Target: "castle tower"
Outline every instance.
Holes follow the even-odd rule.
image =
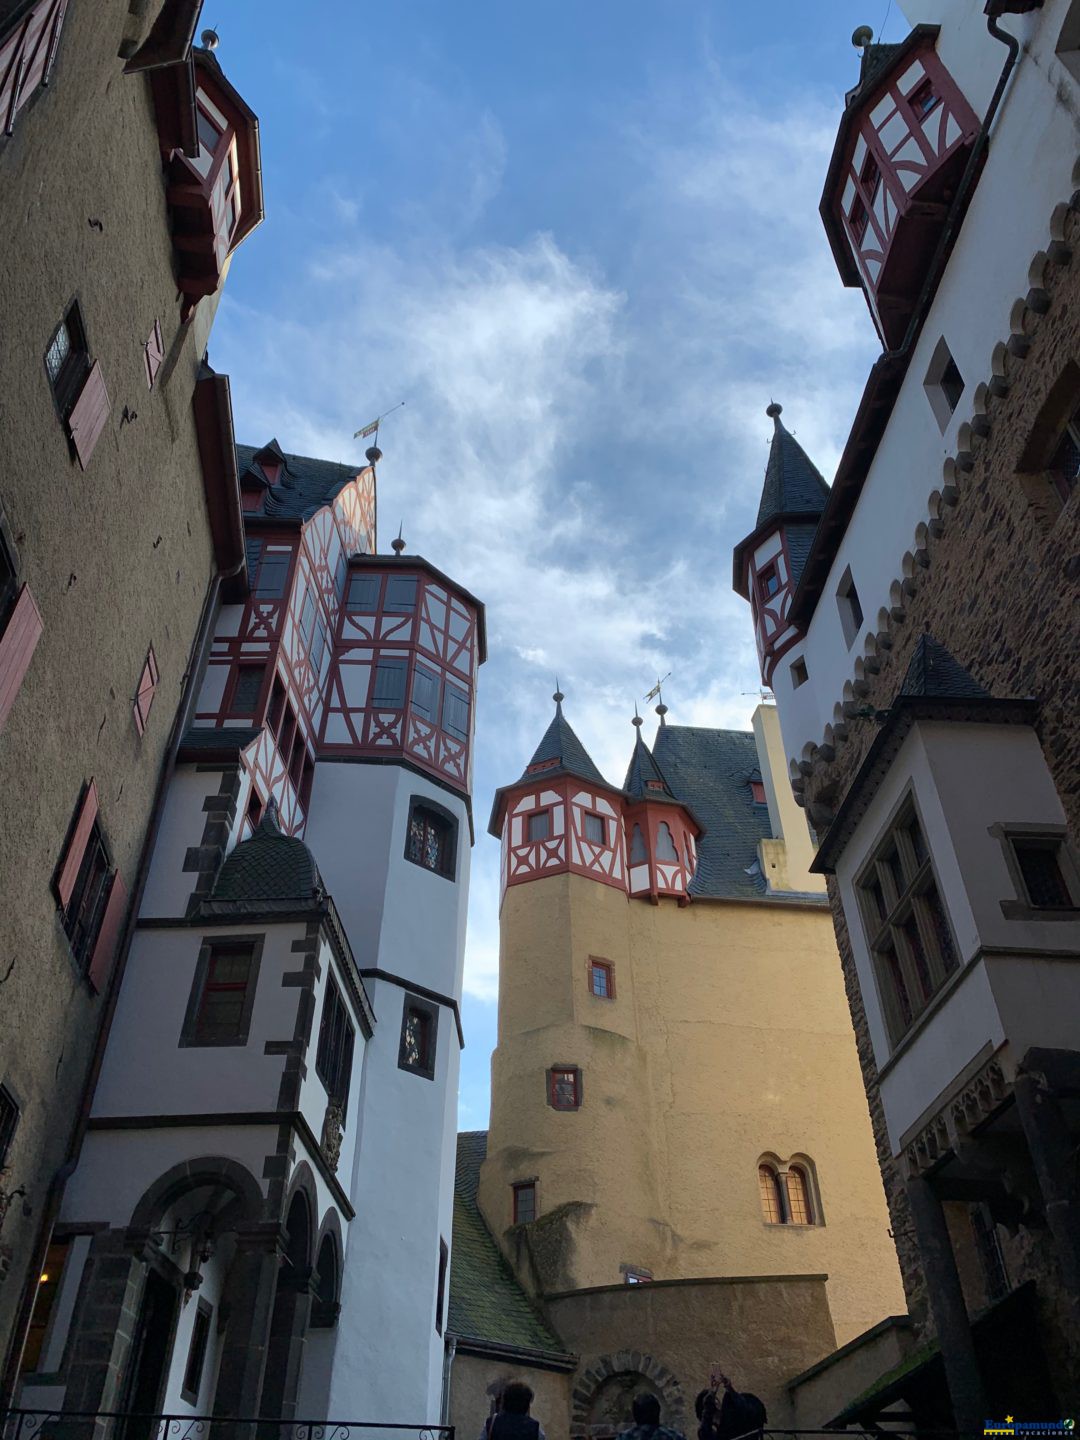
[[[772,402],[765,411],[775,424],[755,529],[735,547],[733,581],[735,591],[750,600],[763,682],[772,688],[779,660],[803,637],[789,619],[790,609],[815,530],[830,492],[820,473],[781,421],[782,406]],[[798,670],[796,658],[791,682],[797,686],[806,675]]]
[[[704,1346],[715,1348],[772,1407],[787,1404],[781,1380],[877,1323],[903,1302],[823,884],[808,872],[809,838],[803,813],[787,802],[775,708],[759,706],[752,733],[679,726],[662,722],[650,750],[638,720],[624,787],[607,784],[565,718],[558,694],[554,720],[520,778],[496,793],[490,827],[503,846],[498,1046],[492,1058],[492,1121],[483,1147],[469,1136],[458,1166],[479,1167],[478,1209],[522,1286],[545,1305],[565,1350],[581,1355],[570,1432],[608,1422],[605,1406],[623,1403],[598,1376],[634,1370],[620,1385],[658,1385],[668,1371],[690,1395],[708,1373]],[[789,485],[795,442],[777,428],[776,515],[795,513]],[[627,1348],[649,1359],[639,1374],[626,1360]],[[782,1311],[792,1337],[774,1344]]]

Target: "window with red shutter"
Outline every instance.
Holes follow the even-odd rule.
[[[87,971],[88,981],[95,991],[102,992],[107,983],[119,941],[126,912],[127,892],[119,872],[114,873]]]
[[[148,338],[144,343],[144,359],[149,389],[153,389],[156,378],[164,359],[164,347],[160,321],[155,319],[153,328]]]
[[[24,584],[0,635],[0,730],[4,724],[18,693],[43,629],[41,616],[28,586]]]
[[[4,137],[12,135],[18,113],[49,83],[68,0],[42,0],[23,15],[11,32],[0,39],[0,123]]]
[[[113,866],[100,821],[96,785],[92,779],[85,788],[71,825],[67,842],[54,882],[63,926],[76,964],[97,989],[104,983],[123,919],[125,891]]]
[[[98,439],[102,432],[109,414],[110,404],[100,361],[95,361],[91,369],[68,418],[69,431],[82,469],[86,470]]]
[[[159,675],[153,648],[150,646],[133,705],[133,713],[136,730],[140,736],[144,733],[158,681]]]

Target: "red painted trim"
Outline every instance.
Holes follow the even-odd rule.
[[[101,993],[106,986],[122,929],[127,907],[127,890],[118,871],[113,876],[111,887],[87,973],[88,982],[96,992]]]
[[[43,623],[39,610],[28,586],[24,584],[0,638],[0,729],[2,729],[16,698],[43,630]]]
[[[0,130],[5,137],[12,134],[17,116],[39,89],[48,85],[59,41],[59,33],[65,16],[67,0],[43,0],[20,19],[16,26],[0,43]]]
[[[548,1102],[552,1109],[564,1112],[576,1111],[581,1108],[582,1098],[581,1069],[577,1066],[553,1066],[547,1071],[548,1089]],[[557,1097],[557,1081],[563,1077],[569,1077],[573,1087],[573,1100],[571,1104],[562,1103]]]
[[[56,889],[62,910],[66,909],[70,902],[83,858],[93,826],[99,812],[98,795],[95,782],[91,779],[84,791],[56,881]]]
[[[151,646],[148,653],[133,706],[133,716],[137,732],[141,736],[145,730],[159,677],[155,656]]]
[[[110,402],[100,361],[95,361],[86,379],[68,419],[68,427],[82,470],[86,470],[97,442],[105,426],[110,410]]]
[[[148,385],[148,389],[152,390],[159,370],[164,359],[164,346],[160,322],[156,318],[153,328],[148,338],[144,343],[144,358]]]
[[[232,578],[245,561],[244,530],[237,470],[229,378],[206,370],[195,383],[192,405],[215,558],[223,576]],[[227,578],[225,599],[237,599]],[[243,581],[237,578],[232,585],[242,587]]]

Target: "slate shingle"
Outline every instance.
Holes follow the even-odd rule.
[[[218,875],[210,898],[214,901],[278,901],[288,899],[310,899],[323,893],[322,883],[313,855],[301,839],[283,835],[278,826],[274,807],[270,806],[253,835],[236,845],[225,861]]]
[[[947,649],[928,634],[922,634],[916,644],[900,692],[901,696],[954,699],[990,698],[988,693],[952,655]]]
[[[365,467],[358,464],[341,464],[307,457],[284,454],[284,465],[275,484],[269,485],[262,513],[279,518],[307,520],[330,501]],[[242,476],[251,468],[268,484],[268,479],[254,457],[270,448],[236,445],[238,472]]]
[[[548,776],[570,775],[597,783],[605,787],[610,788],[563,714],[561,704],[557,702],[554,716],[521,778],[527,777],[532,766],[554,760],[558,763],[542,773]]]
[[[828,486],[799,443],[783,425],[778,413],[774,413],[774,430],[755,530],[767,522],[785,515],[820,515],[829,496]]]

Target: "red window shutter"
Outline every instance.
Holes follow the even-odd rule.
[[[18,113],[40,87],[48,84],[68,0],[41,0],[0,43],[0,117],[5,135],[11,135]]]
[[[56,882],[61,907],[66,909],[70,901],[92,828],[98,813],[98,799],[95,782],[91,780],[86,788]]]
[[[144,356],[149,389],[153,388],[156,377],[164,358],[164,349],[160,321],[155,319],[153,330],[144,345]]]
[[[98,993],[103,991],[108,980],[123,925],[126,911],[127,893],[121,877],[118,871],[114,873],[100,928],[88,969],[87,974],[90,985]]]
[[[0,730],[4,724],[18,693],[43,629],[42,618],[28,586],[24,584],[6,626],[0,636]]]
[[[86,380],[69,418],[69,428],[82,469],[86,469],[97,441],[105,425],[109,413],[110,405],[100,361],[95,361]]]
[[[141,736],[144,732],[159,677],[154,653],[151,646],[147,656],[134,703],[134,719],[137,731]]]

